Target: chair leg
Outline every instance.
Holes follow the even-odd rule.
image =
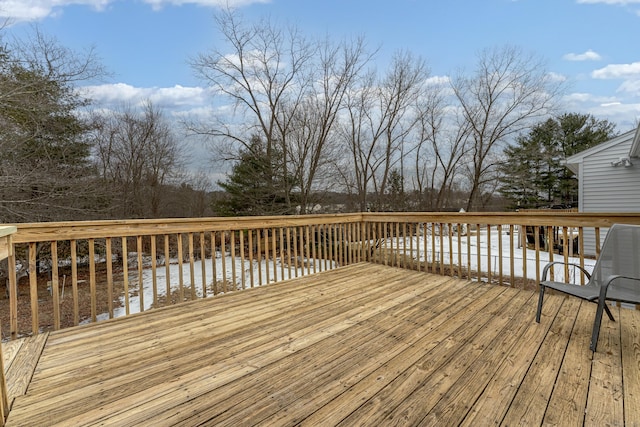
[[[545,288],[545,286],[540,285],[540,289],[539,298],[536,315],[536,323],[540,323],[541,312],[543,303]]]
[[[604,298],[600,298],[598,301],[598,305],[591,338],[590,349],[595,353],[599,336],[599,331],[601,324],[603,312],[605,310],[610,313],[609,309],[606,306],[606,302]]]
[[[615,322],[615,320],[612,314],[608,305],[605,301],[604,309],[606,312],[610,320]]]

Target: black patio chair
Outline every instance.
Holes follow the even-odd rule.
[[[610,320],[615,321],[606,301],[613,301],[636,304],[640,303],[640,226],[636,225],[616,224],[610,228],[603,244],[602,250],[591,274],[576,264],[569,264],[581,270],[588,278],[588,283],[583,286],[546,280],[550,267],[555,264],[566,264],[562,262],[553,262],[546,265],[543,270],[538,305],[536,315],[536,322],[540,323],[540,317],[546,287],[598,304],[591,338],[590,349],[595,352],[596,350],[603,311],[607,313]]]

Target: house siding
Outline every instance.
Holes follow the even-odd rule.
[[[597,151],[583,157],[579,166],[579,211],[587,213],[610,212],[640,212],[640,159],[636,158],[631,159],[633,166],[629,167],[619,166],[615,167],[610,164],[622,158],[628,157],[633,140],[633,133],[628,137],[604,150]],[[585,255],[596,255],[596,244],[595,233],[593,229],[584,229]],[[607,230],[601,229],[600,245],[604,240]]]

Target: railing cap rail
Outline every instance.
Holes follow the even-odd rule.
[[[143,219],[86,221],[7,224],[8,230],[17,229],[12,238],[14,243],[40,242],[77,239],[155,235],[264,228],[289,227],[312,225],[364,222],[423,222],[492,225],[508,224],[517,225],[583,227],[608,227],[615,223],[640,224],[640,213],[586,213],[541,211],[521,213],[515,212],[389,212],[325,214],[277,216],[231,217]]]
[[[14,234],[17,232],[17,226],[13,225],[0,225],[0,238],[3,237]]]

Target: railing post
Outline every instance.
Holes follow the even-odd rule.
[[[17,307],[17,284],[15,268],[15,256],[12,235],[17,232],[17,227],[13,226],[2,226],[0,229],[0,260],[9,258],[9,267],[13,266],[13,270],[9,269],[8,274],[10,281],[10,292],[13,297],[11,300],[11,318],[13,324],[13,319],[16,314],[13,302]],[[2,349],[0,344],[0,426],[4,426],[7,417],[10,409],[9,404]],[[16,328],[11,330],[12,338],[17,334],[17,324]],[[0,337],[1,335],[1,327],[0,329]]]

